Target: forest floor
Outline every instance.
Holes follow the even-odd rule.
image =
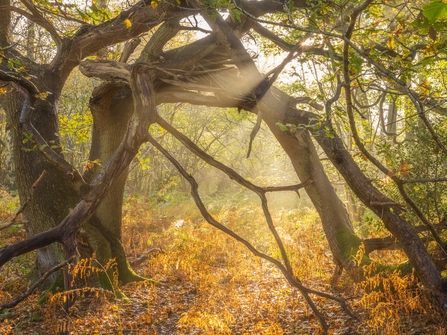
[[[69,316],[64,314],[62,307],[65,296],[60,293],[49,296],[46,303],[38,305],[39,293],[34,294],[14,308],[0,311],[0,334],[55,334],[62,330],[68,330],[69,334],[264,334],[322,334],[321,327],[300,293],[288,285],[281,273],[270,264],[255,257],[242,245],[209,225],[204,221],[190,200],[155,203],[149,199],[131,197],[127,199],[124,214],[124,244],[131,260],[150,250],[147,261],[134,268],[138,274],[151,280],[120,286],[126,298],[119,298],[118,291],[108,292],[96,287],[87,287],[80,291]],[[392,274],[385,279],[377,277],[370,278],[370,283],[396,287],[394,291],[364,293],[363,285],[355,285],[345,274],[335,286],[328,285],[334,266],[317,213],[303,205],[293,209],[276,208],[274,216],[275,223],[290,255],[295,274],[305,285],[313,289],[346,298],[357,319],[350,318],[337,303],[322,298],[312,297],[330,326],[330,334],[445,334],[441,319],[425,300],[417,283],[412,276],[401,278]],[[250,199],[242,198],[238,200],[223,198],[207,205],[216,219],[246,238],[262,251],[276,257],[280,254],[267,229],[260,209]],[[33,264],[33,253],[10,261],[0,272],[0,304],[10,301],[20,293],[12,283],[29,271]],[[95,258],[79,263],[75,271],[79,282],[86,282],[96,273],[114,270],[114,264],[100,264]],[[5,193],[0,193],[0,222],[6,222],[14,213],[17,199]],[[20,225],[0,231],[0,247],[26,237]],[[404,260],[402,253],[379,253],[375,255],[381,263],[397,263]]]

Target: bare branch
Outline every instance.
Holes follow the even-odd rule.
[[[65,267],[71,262],[74,260],[74,257],[71,258],[55,266],[46,272],[41,278],[28,288],[28,290],[24,293],[15,298],[13,301],[0,305],[0,312],[1,312],[5,309],[12,308],[14,307],[31,295],[37,287],[39,287],[50,275],[59,270]]]
[[[401,180],[401,183],[405,184],[412,183],[430,183],[443,182],[447,182],[447,178],[443,177],[438,177],[440,178],[430,178],[412,179],[405,179]]]
[[[55,42],[58,49],[59,50],[62,44],[62,40],[52,24],[41,15],[37,10],[34,5],[27,0],[21,0],[25,5],[33,14],[29,13],[22,9],[14,6],[0,6],[0,11],[12,11],[17,13],[25,17],[29,20],[34,22],[42,27],[48,31],[52,37]],[[28,6],[28,5],[34,9],[32,11]]]
[[[51,147],[34,127],[31,122],[31,113],[36,97],[30,97],[30,93],[26,93],[22,91],[24,94],[24,100],[19,120],[19,123],[27,133],[31,136],[31,140],[37,144],[37,148],[51,164],[66,174],[66,175],[72,182],[76,190],[80,193],[81,187],[86,186],[86,184],[81,175],[76,169],[61,156],[54,151]],[[18,90],[22,90],[19,86]]]
[[[154,113],[155,105],[154,92],[150,75],[145,72],[140,66],[136,66],[132,69],[131,76],[131,85],[135,103],[135,113],[139,119],[136,125],[134,121],[130,123],[127,132],[118,148],[107,163],[104,166],[104,170],[99,173],[94,180],[90,183],[90,187],[83,197],[69,214],[56,227],[44,232],[39,233],[25,240],[4,247],[0,249],[0,268],[11,259],[15,257],[56,242],[63,243],[65,248],[71,243],[83,225],[93,214],[99,206],[113,183],[127,168],[135,156],[141,144],[146,141],[147,130],[151,121],[150,117]]]
[[[246,246],[254,255],[259,257],[272,263],[281,271],[289,283],[300,291],[312,310],[319,320],[323,328],[327,330],[328,326],[324,318],[310,297],[309,293],[315,294],[321,296],[337,301],[350,316],[354,316],[348,308],[344,299],[336,297],[323,293],[309,289],[303,285],[299,279],[294,276],[292,272],[288,269],[289,265],[286,267],[279,261],[257,250],[252,244],[235,233],[214,219],[208,211],[202,201],[198,192],[198,185],[194,178],[184,170],[184,169],[176,159],[153,138],[149,134],[149,142],[155,146],[165,157],[167,157],[182,175],[191,185],[191,194],[203,217],[212,225],[235,239]]]
[[[4,47],[9,46],[10,42],[9,39],[10,35],[11,17],[11,12],[8,10],[2,10],[0,9],[0,47]],[[10,4],[10,0],[0,0],[0,8],[2,8],[5,6],[9,6]]]
[[[249,144],[247,153],[246,158],[249,158],[252,148],[252,145],[255,138],[257,134],[260,129],[262,121],[262,115],[261,110],[257,109],[257,119],[255,125],[252,130],[250,134]]]
[[[277,45],[282,49],[286,51],[291,51],[294,47],[294,45],[287,42],[282,39],[276,34],[272,32],[263,26],[258,22],[254,20],[252,27],[257,33],[271,41]]]
[[[3,81],[7,82],[14,83],[17,85],[21,86],[27,90],[32,96],[36,96],[40,93],[38,89],[34,84],[34,83],[29,80],[20,74],[17,73],[12,71],[5,71],[1,69],[0,70],[0,80]]]
[[[151,254],[156,253],[163,253],[163,250],[159,248],[152,248],[145,252],[137,258],[129,262],[130,265],[133,266],[137,266],[143,263],[144,262],[149,258]]]
[[[181,17],[177,16],[165,21],[154,33],[151,37],[149,41],[144,47],[139,58],[140,62],[146,62],[160,61],[160,58],[163,53],[163,49],[166,44],[177,34],[180,28],[179,21]]]
[[[31,200],[35,189],[44,177],[46,175],[46,171],[44,170],[32,186],[30,194],[28,198],[26,199],[10,221],[10,222],[5,225],[0,227],[0,231],[6,229],[15,224],[18,217],[24,210]]]
[[[49,32],[55,43],[57,47],[57,50],[59,53],[62,46],[62,39],[57,32],[54,26],[47,20],[43,17],[43,16],[30,0],[21,0],[21,1],[25,6],[32,14],[31,18],[27,16],[29,19],[41,26]]]
[[[354,28],[355,23],[357,16],[372,0],[367,0],[356,8],[354,11],[357,15],[352,15],[350,24],[346,34],[343,52],[343,72],[345,85],[346,108],[353,138],[357,146],[363,155],[378,168],[392,179],[396,184],[400,193],[408,205],[414,210],[416,214],[427,227],[440,248],[447,254],[447,253],[444,249],[444,244],[439,235],[433,227],[432,223],[426,218],[405,190],[403,185],[397,176],[380,162],[366,149],[359,136],[353,112],[353,107],[351,83],[351,78],[349,70],[349,48],[351,45],[350,37]],[[393,202],[393,205],[390,204],[386,206],[397,209],[402,206]],[[370,199],[370,205],[376,202],[375,199]]]
[[[126,63],[131,55],[135,50],[138,46],[140,44],[141,40],[140,38],[135,38],[130,41],[126,42],[122,53],[119,59],[119,62]]]
[[[130,77],[131,65],[122,62],[118,62],[103,60],[87,60],[80,63],[79,69],[85,76],[98,78],[105,81],[127,84],[130,82]]]

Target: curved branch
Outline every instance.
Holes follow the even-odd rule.
[[[33,14],[29,13],[22,9],[17,7],[11,6],[0,6],[0,11],[12,11],[17,13],[25,17],[29,20],[34,22],[42,27],[49,32],[51,36],[56,44],[58,51],[62,45],[62,39],[57,32],[53,25],[41,15],[34,5],[27,0],[22,0],[22,2]]]
[[[12,301],[11,302],[0,305],[0,312],[1,312],[5,309],[12,308],[16,306],[21,302],[31,295],[37,287],[38,287],[53,273],[67,266],[70,262],[74,260],[74,257],[71,258],[55,266],[49,270],[38,280],[32,285],[30,286],[26,292],[22,294],[17,297]]]
[[[282,272],[286,279],[291,285],[299,290],[319,320],[323,328],[327,330],[328,326],[322,314],[321,314],[309,295],[310,293],[314,294],[337,301],[350,316],[355,317],[348,308],[344,299],[320,292],[309,289],[302,284],[300,280],[291,273],[287,267],[277,260],[257,250],[252,244],[235,233],[214,219],[208,211],[202,201],[198,192],[198,185],[195,179],[191,175],[187,173],[177,160],[158,143],[154,138],[149,135],[149,142],[168,158],[181,174],[191,185],[191,194],[203,217],[213,226],[227,234],[246,246],[254,255],[268,261],[273,264]]]
[[[2,81],[14,83],[19,86],[23,87],[24,89],[28,91],[31,96],[38,96],[40,92],[33,82],[32,82],[20,74],[10,71],[5,71],[2,69],[0,69],[0,80]]]
[[[364,105],[365,104],[360,103],[357,98],[357,94],[354,94],[353,92],[352,96],[354,104],[358,106],[359,108],[366,109],[376,106],[382,98],[382,95],[386,94],[383,91],[373,103]],[[363,93],[366,91],[362,90]],[[359,86],[360,87],[361,87],[360,83]]]
[[[10,222],[0,227],[0,230],[3,230],[15,224],[18,216],[23,212],[28,205],[31,200],[33,196],[34,192],[35,189],[42,180],[46,174],[46,170],[44,170],[38,178],[33,184],[31,188],[31,190],[28,197],[27,198],[16,212]]]
[[[51,66],[59,72],[62,79],[67,77],[72,68],[78,65],[82,59],[107,46],[126,41],[148,31],[164,21],[178,15],[182,17],[190,15],[194,12],[190,9],[182,9],[173,1],[162,1],[156,8],[152,8],[148,0],[143,0],[136,4],[128,10],[122,12],[116,17],[104,23],[95,26],[86,24],[81,26],[73,37],[69,39],[64,43],[59,56],[54,58]],[[131,26],[126,25],[126,20],[130,21]]]
[[[80,192],[82,187],[87,185],[86,184],[81,175],[76,169],[61,156],[55,152],[40,134],[34,127],[31,122],[31,112],[34,108],[33,107],[36,97],[30,97],[30,93],[24,92],[19,86],[18,88],[23,94],[25,99],[24,100],[19,120],[19,125],[31,136],[31,140],[37,144],[37,148],[47,160],[54,166],[63,172],[71,181],[78,192]]]
[[[349,69],[349,48],[351,45],[346,41],[350,41],[349,38],[352,33],[354,25],[357,17],[353,15],[351,18],[351,22],[346,34],[343,50],[343,71],[345,86],[346,108],[350,126],[354,140],[361,153],[378,168],[393,180],[396,184],[402,196],[407,204],[414,210],[416,214],[427,227],[440,248],[447,254],[444,248],[444,243],[434,228],[432,224],[423,214],[405,190],[403,185],[398,177],[375,158],[364,146],[357,131],[357,127],[353,113],[353,106],[351,84],[351,79]],[[365,8],[365,5],[371,0],[367,0],[357,8]],[[386,205],[389,207],[399,207],[398,203],[393,205]],[[360,11],[356,11],[357,15],[361,12]]]
[[[247,153],[246,158],[249,158],[252,148],[252,145],[255,138],[261,127],[262,119],[262,114],[261,110],[258,109],[257,112],[257,117],[256,122],[250,134],[249,144]]]
[[[69,214],[55,227],[47,231],[39,233],[25,240],[4,247],[0,249],[0,267],[10,260],[15,257],[56,242],[62,243],[67,248],[72,248],[73,240],[83,225],[93,214],[99,206],[114,182],[126,169],[134,158],[141,144],[147,140],[146,135],[150,122],[150,114],[154,113],[155,105],[154,93],[151,79],[149,74],[142,70],[140,66],[136,66],[132,68],[131,77],[131,83],[132,91],[135,103],[135,113],[139,117],[139,122],[135,126],[135,122],[129,124],[128,130],[121,143],[110,159],[104,166],[104,171],[101,171],[90,184],[90,187],[83,197]],[[143,113],[149,109],[152,113]]]
[[[49,32],[55,43],[57,47],[58,54],[62,46],[62,39],[57,32],[54,26],[47,20],[43,17],[43,16],[30,0],[21,0],[21,1],[25,6],[32,14],[32,17],[26,17],[41,26]]]
[[[276,34],[272,32],[263,26],[257,21],[253,20],[252,28],[259,34],[272,42],[282,49],[286,51],[290,51],[293,49],[294,45],[287,42],[282,39]]]
[[[181,133],[175,128],[157,114],[155,121],[157,123],[168,132],[183,144],[187,148],[193,153],[200,157],[203,160],[210,165],[218,169],[227,175],[231,179],[237,182],[242,186],[247,188],[259,195],[264,193],[267,191],[262,187],[258,186],[252,183],[244,178],[235,171],[224,164],[218,161],[201,149],[185,135]],[[296,190],[308,186],[311,181],[308,181],[303,183],[290,186],[286,186],[288,190]],[[270,188],[269,191],[273,191],[277,188]]]

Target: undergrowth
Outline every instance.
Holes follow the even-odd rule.
[[[89,276],[116,271],[115,263],[101,264],[94,258],[79,262],[72,272],[76,281],[86,285],[71,294],[77,296],[71,315],[64,314],[62,306],[67,297],[66,293],[49,294],[47,304],[41,305],[35,304],[40,296],[36,293],[19,305],[0,314],[0,334],[54,334],[65,329],[73,334],[320,334],[321,330],[318,322],[299,293],[290,287],[279,272],[270,264],[255,257],[242,245],[204,222],[191,200],[177,196],[175,201],[166,202],[140,197],[129,197],[124,208],[123,241],[130,260],[151,249],[157,249],[146,262],[135,269],[139,274],[153,280],[124,285],[121,289],[128,299],[120,300],[117,293],[89,286]],[[295,275],[308,287],[348,298],[351,306],[361,320],[352,320],[335,304],[323,298],[313,297],[331,327],[330,334],[443,334],[442,326],[414,275],[402,277],[397,273],[375,274],[373,263],[365,271],[368,280],[355,286],[346,275],[334,288],[328,284],[335,266],[317,215],[313,209],[298,206],[284,208],[278,205],[273,211],[275,224],[290,256]],[[251,242],[262,251],[277,257],[279,252],[271,237],[257,204],[249,199],[227,197],[215,202],[208,201],[207,205],[218,220]],[[0,304],[9,301],[18,294],[5,286],[15,277],[19,277],[30,264],[30,256],[21,265],[11,262],[1,269],[0,286]],[[12,239],[19,238],[14,230],[0,231],[1,246],[10,243]],[[388,254],[375,254],[376,259],[390,263],[394,258]],[[6,221],[13,212],[0,209],[1,221]],[[404,260],[400,254],[393,262]],[[119,283],[113,282],[112,287],[118,289]],[[13,198],[0,201],[1,206]]]

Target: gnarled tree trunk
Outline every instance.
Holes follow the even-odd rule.
[[[53,228],[66,216],[77,201],[78,196],[68,181],[66,175],[52,165],[44,158],[36,147],[32,138],[23,130],[20,120],[23,98],[22,93],[16,90],[12,93],[4,96],[1,103],[5,109],[11,132],[16,182],[22,205],[27,202],[23,214],[26,221],[25,227],[27,232],[30,236]],[[51,76],[42,78],[39,86],[53,91],[50,100],[39,100],[32,116],[32,123],[49,144],[61,148],[58,136],[58,123],[55,105],[59,95],[57,83],[53,82]],[[62,248],[57,243],[37,250],[36,275],[40,275],[63,260],[64,256]],[[44,170],[46,174],[33,191],[33,186]]]
[[[105,83],[95,89],[90,100],[90,106],[94,121],[92,135],[92,146],[89,159],[95,165],[88,173],[89,179],[98,174],[103,168],[103,164],[109,160],[119,146],[128,129],[128,123],[134,108],[129,88],[111,83]],[[91,231],[89,239],[95,250],[97,259],[104,264],[113,258],[117,261],[119,280],[124,283],[141,279],[133,271],[128,263],[122,243],[122,208],[124,191],[128,173],[127,168],[116,181],[98,208],[86,229]]]

